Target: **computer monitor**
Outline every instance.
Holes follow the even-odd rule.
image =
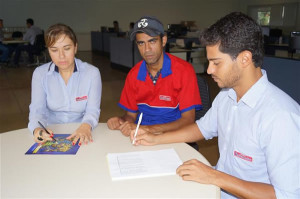
[[[290,34],[291,37],[300,36],[300,31],[292,31]]]
[[[175,37],[175,38],[179,36],[185,35],[186,34],[186,30],[184,28],[181,24],[168,24],[168,29],[167,34],[168,32],[168,37]]]
[[[280,29],[270,29],[270,31],[269,36],[272,37],[281,37],[282,35],[282,30]]]
[[[115,29],[113,27],[109,27],[108,30],[108,32],[113,33],[111,32],[115,32]]]
[[[107,32],[107,27],[105,26],[101,26],[101,32]]]

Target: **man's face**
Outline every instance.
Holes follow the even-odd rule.
[[[225,54],[219,51],[219,44],[215,45],[206,47],[207,53],[207,58],[209,61],[209,65],[207,71],[207,73],[212,75],[212,77],[217,84],[221,88],[233,88],[237,86],[241,77],[240,77],[241,72],[239,67],[237,61],[233,60],[232,59],[229,54]]]
[[[162,67],[163,59],[163,49],[166,43],[167,39],[165,35],[161,40],[161,37],[159,36],[152,37],[144,33],[137,33],[136,36],[136,42],[140,53],[142,57],[145,61],[148,67],[155,67],[161,65]]]

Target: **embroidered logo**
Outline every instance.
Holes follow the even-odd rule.
[[[248,156],[236,151],[234,151],[234,156],[238,157],[244,160],[251,162],[253,161],[253,158],[249,156]]]
[[[167,101],[171,101],[171,97],[170,96],[160,95],[159,98],[160,100]]]
[[[144,28],[148,26],[147,19],[141,19],[139,23],[138,21],[138,28]]]
[[[76,97],[76,101],[80,101],[87,100],[88,97],[87,96],[83,96],[81,97]]]

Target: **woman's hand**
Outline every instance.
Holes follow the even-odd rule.
[[[47,129],[50,134],[50,136],[43,128],[39,128],[39,127],[35,129],[34,132],[34,141],[41,144],[47,141],[52,141],[53,139],[52,140],[53,136],[53,131],[49,129]]]
[[[89,124],[85,123],[84,123],[80,125],[80,126],[73,134],[66,138],[67,139],[71,140],[72,138],[72,144],[75,145],[79,139],[79,147],[82,144],[88,144],[88,142],[93,142],[92,136],[91,133],[91,126]]]

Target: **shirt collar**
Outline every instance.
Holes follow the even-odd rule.
[[[254,108],[257,103],[260,99],[261,95],[262,97],[264,92],[265,92],[266,86],[268,84],[268,80],[266,71],[262,69],[261,68],[262,74],[263,76],[247,91],[241,99],[240,102],[242,102],[252,108]],[[231,88],[228,95],[230,98],[236,102],[236,98],[237,99],[235,91]]]
[[[162,78],[166,77],[171,74],[172,74],[171,65],[171,61],[169,57],[165,52],[164,55],[163,64],[161,72]],[[147,68],[145,60],[141,63],[141,64],[138,74],[137,79],[141,81],[145,81],[146,80],[147,72]]]

